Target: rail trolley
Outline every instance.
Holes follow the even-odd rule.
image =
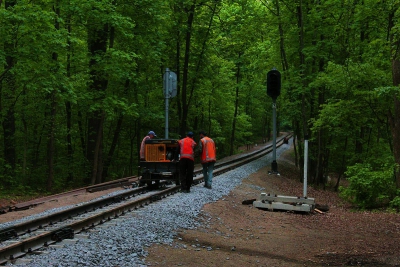
[[[150,188],[158,188],[161,180],[166,180],[171,182],[175,182],[177,185],[180,184],[179,177],[179,145],[178,140],[168,139],[150,139],[145,141],[145,161],[140,161],[141,177],[138,184],[142,186],[146,184]]]

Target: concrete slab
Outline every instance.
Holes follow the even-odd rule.
[[[259,201],[253,201],[253,206],[258,208],[267,209],[270,211],[277,210],[296,211],[309,212],[313,210],[313,206],[308,204],[300,204],[296,205],[279,202],[270,202],[272,203]]]
[[[253,206],[257,208],[267,209],[271,211],[276,210],[297,211],[306,212],[310,212],[314,209],[315,203],[315,198],[301,197],[288,196],[278,195],[273,195],[265,193],[261,193],[259,199],[253,202]]]

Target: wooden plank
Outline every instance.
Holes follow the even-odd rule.
[[[325,213],[316,208],[314,208],[314,211],[318,212],[319,214],[323,214]]]

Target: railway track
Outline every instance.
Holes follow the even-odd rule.
[[[74,196],[88,192],[91,193],[119,187],[129,186],[140,178],[133,176],[132,177],[128,177],[107,182],[99,184],[76,189],[69,191],[53,195],[47,196],[16,204],[16,205],[4,207],[0,209],[0,214],[4,214],[4,213],[16,211],[25,210],[44,203],[44,202],[48,202],[65,196]]]
[[[174,194],[180,191],[180,186],[172,185],[165,182],[161,183],[160,190],[149,191],[146,186],[142,187],[129,188],[117,195],[107,197],[93,201],[40,218],[29,221],[4,228],[0,232],[0,265],[5,265],[31,253],[40,253],[43,247],[51,246],[65,239],[73,239],[76,235],[84,234],[91,230],[105,223],[121,217],[128,213]],[[268,145],[263,149],[243,155],[234,159],[220,161],[215,165],[214,174],[215,176],[239,167],[272,152],[272,145]],[[203,178],[201,174],[201,169],[195,169],[194,185],[202,182]],[[284,142],[284,137],[277,139],[277,147],[280,147]]]

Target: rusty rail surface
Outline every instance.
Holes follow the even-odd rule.
[[[139,177],[134,176],[128,177],[115,180],[103,183],[89,186],[68,191],[57,194],[47,196],[16,204],[13,206],[7,206],[0,210],[0,214],[3,214],[7,212],[25,210],[44,203],[63,197],[68,196],[72,196],[82,194],[89,192],[91,193],[119,187],[130,186],[134,182],[138,180]]]

